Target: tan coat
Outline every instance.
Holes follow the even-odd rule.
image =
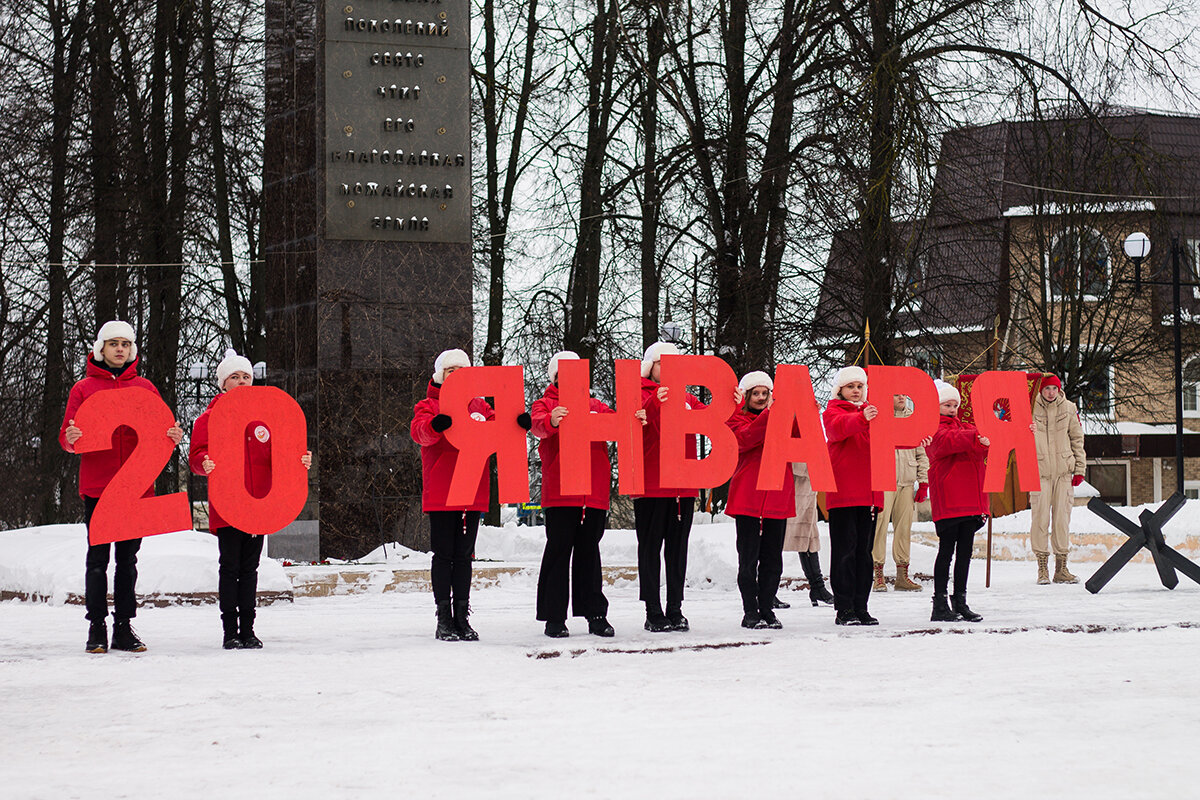
[[[810,484],[807,467],[804,462],[794,462],[792,466],[794,481],[796,505],[796,515],[787,521],[783,550],[799,552],[817,552],[819,548],[817,497]]]
[[[1084,475],[1086,466],[1083,432],[1075,404],[1069,400],[1060,392],[1054,401],[1048,402],[1038,393],[1033,406],[1033,419],[1036,427],[1035,440],[1040,477],[1044,481],[1067,475]]]
[[[896,477],[897,489],[905,487],[911,487],[916,483],[927,483],[929,463],[924,447],[910,448],[896,449]]]

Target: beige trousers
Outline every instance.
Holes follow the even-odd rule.
[[[885,554],[888,524],[890,519],[894,527],[892,553],[895,564],[910,564],[910,546],[914,504],[913,500],[914,490],[912,484],[893,492],[884,492],[883,509],[877,518],[872,556],[874,564],[879,565],[885,563]]]
[[[1029,493],[1032,520],[1030,536],[1031,546],[1036,555],[1049,554],[1051,544],[1056,555],[1065,555],[1070,551],[1069,524],[1072,506],[1073,494],[1071,483],[1073,476],[1070,472],[1054,477],[1040,476],[1042,491]],[[1050,531],[1052,522],[1052,537]]]

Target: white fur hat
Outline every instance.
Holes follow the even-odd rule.
[[[773,391],[773,382],[770,376],[766,372],[760,371],[752,371],[743,376],[740,381],[738,387],[743,393],[748,393],[751,389],[761,386]]]
[[[448,367],[455,367],[462,368],[471,366],[471,362],[469,357],[462,349],[451,349],[442,352],[435,361],[434,372],[432,378],[435,383],[439,384],[443,383],[445,378],[444,369]]]
[[[552,383],[556,381],[558,376],[558,365],[561,360],[577,360],[580,358],[578,354],[572,351],[560,351],[553,356],[549,361],[547,370],[549,379]]]
[[[223,360],[218,365],[216,369],[217,387],[223,391],[226,379],[235,372],[242,371],[254,377],[254,372],[253,366],[247,357],[238,355],[234,349],[230,348],[225,351]]]
[[[676,355],[680,353],[674,343],[659,341],[650,345],[646,350],[642,361],[641,374],[643,378],[649,378],[654,363],[660,361],[662,355]]]
[[[843,386],[853,382],[862,382],[866,389],[867,381],[867,374],[865,370],[860,367],[852,365],[844,367],[837,372],[834,378],[832,392],[832,397],[837,398],[840,390]]]
[[[97,334],[97,338],[93,346],[92,353],[98,362],[102,359],[101,352],[105,342],[111,339],[121,338],[128,339],[132,344],[130,351],[130,361],[136,358],[138,352],[135,331],[128,322],[117,320],[105,322]]]
[[[956,400],[961,402],[961,395],[958,389],[952,385],[938,378],[933,382],[938,392],[939,404],[951,400]]]

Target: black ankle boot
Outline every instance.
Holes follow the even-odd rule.
[[[435,638],[439,640],[448,641],[458,641],[460,638],[454,619],[450,601],[437,602],[437,627],[435,633]]]
[[[951,609],[945,594],[935,594],[932,599],[933,607],[931,617],[931,621],[940,622],[949,622],[958,621],[958,615]]]
[[[965,592],[951,596],[951,605],[953,610],[962,620],[970,622],[980,622],[984,617],[972,611],[967,605],[965,598]]]
[[[102,654],[107,652],[108,648],[108,636],[106,620],[98,620],[90,623],[86,647],[86,653]]]
[[[844,609],[836,612],[835,621],[836,625],[856,626],[861,624],[857,614],[853,609]]]
[[[812,606],[816,607],[821,604],[830,605],[834,602],[833,596],[828,590],[821,572],[817,553],[807,552],[798,554],[805,577],[809,584],[809,595]]]
[[[741,627],[749,629],[762,629],[767,627],[766,623],[760,615],[755,611],[746,611],[741,622]]]
[[[861,625],[868,626],[879,625],[878,619],[871,616],[866,609],[855,610],[855,613]]]
[[[569,637],[569,630],[564,622],[556,621],[547,621],[545,625],[544,633],[547,637],[554,638],[564,638]]]
[[[147,649],[145,645],[137,636],[128,620],[118,620],[114,622],[111,649],[132,652],[143,652]]]
[[[465,600],[456,600],[454,603],[454,622],[458,632],[460,641],[477,641],[479,637],[478,633],[471,627],[468,621],[469,613],[469,602]]]
[[[653,606],[647,602],[646,619],[644,625],[644,629],[651,632],[668,632],[672,630],[672,624],[663,613],[660,606]]]
[[[765,610],[760,612],[760,616],[766,628],[773,629],[782,629],[782,624],[776,615],[773,610]]]
[[[686,617],[682,614],[681,609],[668,609],[665,615],[671,626],[671,631],[684,632],[689,630],[689,623]]]
[[[236,621],[230,621],[222,618],[223,634],[223,649],[229,650],[236,649],[242,649],[242,641],[238,633],[237,625]]]
[[[588,625],[589,633],[595,635],[606,638],[615,636],[615,631],[604,615],[588,618]]]

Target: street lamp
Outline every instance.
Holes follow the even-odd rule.
[[[1182,497],[1184,489],[1184,465],[1183,422],[1181,314],[1180,289],[1183,285],[1181,281],[1181,264],[1179,239],[1176,235],[1171,241],[1172,280],[1168,281],[1150,280],[1146,282],[1155,286],[1170,286],[1173,310],[1175,406],[1176,440],[1176,490]],[[1125,253],[1135,264],[1135,291],[1141,288],[1141,262],[1150,254],[1151,242],[1148,236],[1141,232],[1133,232],[1125,239],[1123,247]],[[1193,288],[1198,284],[1189,283]]]

